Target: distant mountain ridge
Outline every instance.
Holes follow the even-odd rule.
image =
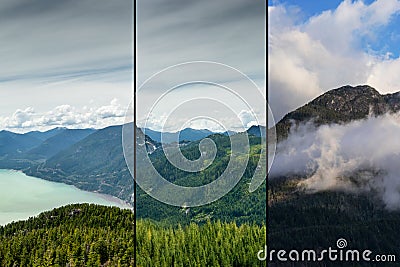
[[[30,175],[50,180],[74,185],[85,190],[99,192],[113,195],[129,201],[133,190],[132,178],[124,160],[122,145],[122,126],[111,126],[100,130],[86,131],[58,129],[48,133],[42,133],[32,132],[26,136],[7,132],[0,132],[0,140],[16,140],[11,148],[17,151],[18,158],[18,168]],[[292,124],[312,120],[317,124],[342,123],[367,117],[371,112],[375,114],[382,114],[388,111],[396,111],[400,109],[400,93],[382,95],[372,87],[363,85],[354,87],[346,86],[327,92],[285,116],[277,125],[278,136],[285,136]],[[205,137],[211,138],[228,149],[229,139],[227,133],[216,134],[208,130],[185,129],[178,133],[167,133],[168,141],[175,141],[179,133],[179,141],[185,143],[182,147],[182,152],[195,158],[199,156],[198,142]],[[149,153],[155,162],[163,168],[166,163],[160,150],[161,133],[144,128],[144,133],[148,135],[146,142]],[[253,126],[246,130],[248,134],[256,138],[260,137],[261,132],[266,130],[265,126]],[[224,167],[221,160],[219,167],[215,169],[213,173],[220,173]],[[165,170],[173,178],[178,174],[172,171],[172,167]],[[44,134],[53,135],[42,142]],[[190,178],[193,182],[201,178],[194,176]],[[6,161],[0,160],[0,167]],[[223,158],[225,154],[221,153],[219,157]],[[21,140],[21,145],[15,145]],[[65,144],[61,145],[63,139]],[[253,141],[256,146],[257,141]]]
[[[97,130],[91,129],[68,129],[64,128],[66,129],[61,130],[56,134],[46,139],[38,146],[26,152],[27,156],[33,159],[47,159],[53,156],[72,145],[78,142]]]
[[[41,177],[49,177],[51,173],[70,178],[66,179],[68,183],[77,183],[81,176],[96,173],[100,178],[108,175],[110,179],[126,168],[125,163],[121,162],[123,158],[121,143],[121,126],[112,126],[104,129],[71,130],[64,128],[56,128],[46,132],[32,132],[25,134],[17,134],[6,131],[0,131],[0,167],[5,168],[29,169],[27,173]],[[289,113],[276,125],[278,138],[284,138],[293,124],[312,120],[317,124],[342,123],[367,117],[369,113],[380,114],[389,111],[400,111],[400,93],[382,95],[372,87],[366,85],[356,86],[344,86],[327,92],[318,97],[307,104]],[[199,130],[187,128],[178,133],[166,133],[166,140],[185,142],[185,146],[191,142],[195,142],[214,134],[211,130]],[[144,133],[149,136],[148,149],[149,153],[153,153],[160,147],[161,133],[148,129],[143,129]],[[105,183],[92,182],[91,186],[82,184],[82,188],[91,191],[109,192],[108,187],[111,180]],[[266,130],[265,126],[253,126],[246,130],[248,134],[259,137],[262,131]],[[42,163],[45,159],[46,164],[35,167],[38,163]],[[115,174],[111,175],[107,174],[111,169]],[[92,156],[84,156],[87,158],[81,158],[85,153]],[[226,137],[231,133],[222,133]],[[124,172],[123,177],[129,177]],[[108,170],[102,172],[103,168]],[[58,170],[63,170],[58,174]]]
[[[210,130],[206,129],[200,129],[186,128],[180,131],[174,132],[163,132],[157,131],[147,128],[143,128],[143,133],[153,140],[160,143],[164,142],[164,143],[183,142],[197,141],[209,136],[213,134],[218,134],[216,133],[222,134],[228,136],[236,134],[236,132],[229,130],[221,133],[219,132],[214,132]],[[162,135],[163,140],[160,139]]]
[[[84,138],[95,131],[94,129],[69,129],[61,127],[42,132],[38,131],[34,131],[23,134],[10,132],[11,131],[0,131],[0,168],[10,168],[19,169],[28,167],[38,161],[42,161],[51,157]]]
[[[179,142],[186,141],[196,141],[204,138],[212,134],[213,134],[213,132],[209,130],[205,129],[198,129],[186,128],[180,131],[176,132],[161,132],[152,130],[148,128],[144,128],[143,130],[144,134],[148,136],[153,140],[161,143],[162,141],[165,143],[170,143],[175,142],[178,140]],[[163,138],[163,140],[160,139]]]
[[[8,131],[4,130],[0,132],[0,157],[11,156],[15,156],[25,152],[31,149],[40,144],[42,140],[38,138],[33,136],[15,133]]]
[[[33,137],[41,140],[44,141],[49,138],[57,134],[66,130],[68,128],[64,127],[58,127],[45,131],[31,131],[24,134],[24,135]]]

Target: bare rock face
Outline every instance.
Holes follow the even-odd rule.
[[[295,124],[312,120],[317,125],[336,123],[346,123],[355,120],[363,119],[370,115],[380,115],[389,112],[396,112],[400,110],[400,92],[392,94],[382,95],[375,89],[367,85],[360,85],[355,87],[347,85],[342,87],[328,91],[305,105],[286,115],[276,126],[278,137],[279,140],[284,139],[288,134],[290,127]]]
[[[392,112],[396,112],[400,110],[400,92],[396,92],[398,93],[388,94],[383,96],[385,100],[385,101],[390,108]]]

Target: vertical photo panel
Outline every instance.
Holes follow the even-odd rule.
[[[269,104],[276,122],[273,126],[276,131],[277,140],[276,151],[268,179],[268,253],[264,256],[273,266],[372,266],[378,263],[387,266],[398,266],[400,232],[396,229],[400,221],[399,168],[399,95],[400,81],[395,73],[399,72],[399,14],[400,6],[398,1],[333,1],[321,2],[284,0],[286,1],[268,1],[269,32],[268,37],[268,86]]]
[[[87,0],[74,1],[62,0],[5,0],[0,2],[0,96],[1,100],[0,111],[0,266],[134,266],[134,219],[133,206],[134,180],[127,167],[122,147],[122,132],[126,112],[132,96],[133,70],[133,2],[124,0],[107,1]]]
[[[266,196],[267,151],[266,36],[266,3],[262,1],[223,0],[211,1],[154,1],[136,0],[136,59],[135,63],[136,81],[134,100],[126,116],[126,123],[122,132],[124,153],[128,168],[134,174],[136,185],[135,203],[136,211],[136,266],[265,266],[261,253],[266,244]]]

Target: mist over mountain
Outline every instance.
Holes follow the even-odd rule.
[[[400,207],[400,193],[392,189],[398,187],[399,175],[400,171],[394,162],[399,161],[400,143],[398,139],[400,132],[400,115],[396,113],[400,110],[400,102],[399,93],[384,95],[380,95],[374,88],[367,86],[359,86],[355,87],[345,86],[338,89],[332,90],[324,94],[302,107],[290,113],[281,120],[276,127],[280,130],[281,141],[278,145],[274,163],[270,173],[271,178],[282,176],[300,176],[309,178],[300,184],[311,190],[316,191],[335,190],[356,191],[375,191],[389,208]],[[290,123],[290,129],[286,130]]]

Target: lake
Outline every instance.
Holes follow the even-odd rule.
[[[122,208],[130,208],[130,206],[118,199],[113,197],[100,194],[83,191],[72,186],[61,183],[56,183],[33,177],[28,176],[21,172],[12,170],[0,170],[0,225],[4,225],[13,221],[24,220],[36,215],[44,211],[50,210],[54,208],[69,204],[78,203],[88,203],[99,204],[109,206],[116,206]]]

